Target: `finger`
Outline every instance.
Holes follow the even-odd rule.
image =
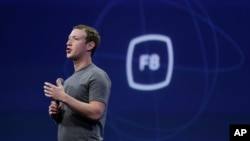
[[[53,100],[52,102],[51,100],[51,105],[57,106],[57,103]]]
[[[53,109],[49,109],[49,113],[52,114],[58,114],[60,110],[59,110],[55,108],[51,108]]]
[[[50,88],[44,87],[44,93],[48,94],[52,94],[51,93],[52,90]]]
[[[48,112],[57,113],[58,110],[54,108],[48,110],[50,111]]]
[[[53,107],[49,107],[49,112],[53,113],[57,113],[59,110],[57,108]]]
[[[56,86],[48,82],[45,82],[44,85],[51,88],[56,87]]]
[[[56,83],[58,87],[63,88],[63,86],[64,80],[61,78],[57,78]]]
[[[49,112],[50,115],[54,115],[58,113],[50,111]]]
[[[45,92],[45,96],[51,98],[52,96],[50,94],[46,93]]]
[[[46,94],[50,94],[50,91],[49,91],[45,89],[44,92]]]
[[[48,91],[52,91],[52,88],[48,86],[45,85],[44,88],[44,90]]]
[[[49,110],[50,109],[56,108],[56,105],[52,104],[49,106]]]
[[[49,108],[54,109],[58,109],[60,107],[56,104],[52,104],[54,105],[50,105]]]

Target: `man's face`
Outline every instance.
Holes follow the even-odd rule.
[[[87,36],[85,31],[80,29],[73,29],[68,38],[66,51],[67,55],[67,58],[74,60],[76,60],[83,55],[87,53],[87,49],[86,36]]]

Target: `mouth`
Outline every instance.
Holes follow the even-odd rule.
[[[71,51],[71,49],[70,48],[66,48],[66,53],[70,53]]]

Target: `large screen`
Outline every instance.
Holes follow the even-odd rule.
[[[1,89],[0,108],[1,112],[0,141],[53,141],[57,140],[57,126],[50,118],[48,114],[48,107],[51,100],[44,96],[43,85],[45,81],[54,83],[58,77],[66,79],[74,72],[73,63],[66,58],[66,42],[73,26],[80,24],[86,24],[94,27],[101,33],[101,44],[93,58],[93,62],[107,72],[112,82],[112,90],[108,106],[108,114],[105,129],[105,141],[229,141],[229,125],[234,124],[250,124],[250,91],[249,86],[250,74],[250,48],[249,44],[250,30],[250,2],[246,0],[237,1],[233,0],[226,1],[194,0],[177,1],[173,0],[108,0],[104,1],[92,0],[60,1],[24,1],[6,0],[0,2],[0,15],[1,19],[0,46],[1,50],[0,61],[0,83]]]

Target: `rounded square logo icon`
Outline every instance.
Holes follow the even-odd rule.
[[[167,86],[170,83],[172,75],[173,69],[173,61],[174,63],[173,56],[173,51],[172,44],[170,38],[164,35],[156,34],[146,34],[148,35],[143,35],[135,38],[130,41],[127,54],[126,63],[126,70],[128,83],[130,87],[137,90],[148,91],[160,89]],[[149,42],[150,41],[159,42],[163,43],[166,48],[168,58],[166,59],[168,60],[167,65],[167,69],[165,73],[165,75],[163,75],[164,79],[158,82],[151,83],[151,84],[140,82],[136,82],[134,77],[136,76],[133,73],[133,55],[135,51],[135,48],[140,44],[145,42]],[[147,64],[151,70],[159,69],[157,68],[161,66],[160,65],[159,62],[153,63],[153,66],[150,60],[160,60],[160,56],[155,53],[151,54],[152,55],[142,54],[140,57],[140,63],[139,67],[142,71]]]

